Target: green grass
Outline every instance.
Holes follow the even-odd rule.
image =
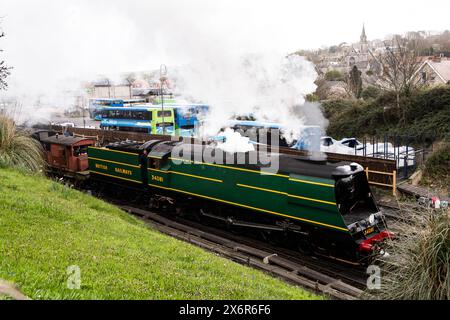
[[[147,226],[139,220],[104,202],[41,177],[29,175],[10,169],[0,169],[0,278],[15,282],[24,294],[33,299],[316,299],[319,298],[295,286],[289,285],[262,272],[242,266],[188,244],[163,235]],[[67,266],[79,265],[81,273],[81,288],[75,291],[67,288]]]

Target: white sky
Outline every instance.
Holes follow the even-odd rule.
[[[162,64],[178,64],[189,60],[189,56],[202,54],[214,47],[213,51],[222,48],[226,52],[253,51],[275,51],[285,54],[301,48],[313,48],[345,42],[357,42],[364,21],[369,39],[382,38],[389,34],[415,30],[442,30],[449,29],[450,0],[433,0],[431,4],[423,1],[365,0],[318,0],[312,1],[284,0],[136,0],[3,0],[0,9],[2,25],[7,37],[1,40],[0,45],[5,51],[3,55],[9,64],[15,67],[14,76],[18,79],[32,78],[34,83],[39,82],[39,78],[48,75],[60,77],[72,75],[77,78],[80,74],[136,70],[150,70]]]

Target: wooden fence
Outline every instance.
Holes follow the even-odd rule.
[[[396,196],[397,194],[397,171],[395,170],[392,172],[385,172],[369,170],[368,166],[365,170],[369,184],[378,186],[392,189],[393,195]],[[371,180],[371,174],[380,175],[388,178],[388,181],[390,178],[390,183],[382,183]]]

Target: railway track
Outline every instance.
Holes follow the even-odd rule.
[[[364,268],[355,264],[342,263],[339,261],[316,257],[306,254],[302,254],[301,252],[278,246],[269,244],[266,242],[220,229],[207,226],[187,220],[183,219],[182,223],[203,231],[212,233],[237,242],[265,251],[276,252],[277,256],[284,259],[309,268],[323,274],[340,280],[358,289],[363,290],[367,284],[367,275]]]
[[[345,300],[354,300],[360,298],[363,293],[362,287],[365,282],[359,272],[351,272],[342,266],[331,268],[331,264],[320,260],[313,262],[311,258],[295,257],[287,250],[266,245],[262,247],[262,242],[239,236],[233,236],[205,226],[199,226],[195,223],[183,221],[183,224],[153,212],[131,206],[119,205],[122,210],[139,217],[157,230],[180,240],[188,242],[207,250],[228,258],[239,263],[257,268],[310,290],[324,294],[334,299]]]
[[[399,207],[388,206],[383,204],[384,205],[378,205],[381,209],[389,224],[389,226],[394,225],[395,225],[400,222],[401,223],[406,223],[409,221],[408,217],[401,213],[401,211]]]

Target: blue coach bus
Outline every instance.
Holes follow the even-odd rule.
[[[172,104],[164,104],[165,107],[169,107],[174,109],[175,125],[176,129],[194,129],[196,123],[208,113],[209,109],[208,105],[202,104],[187,104],[174,103]]]
[[[161,105],[149,105],[138,105],[131,107],[106,107],[102,110],[100,127],[105,130],[129,131],[150,133],[157,134],[162,134],[165,128],[166,134],[171,135],[194,136],[194,128],[200,117],[208,111],[208,106],[196,104],[172,104],[164,105],[164,109]]]
[[[137,104],[146,103],[145,99],[122,99],[100,98],[93,98],[89,100],[89,110],[90,118],[100,121],[102,118],[102,112],[103,108],[108,107],[122,107],[129,106]]]

